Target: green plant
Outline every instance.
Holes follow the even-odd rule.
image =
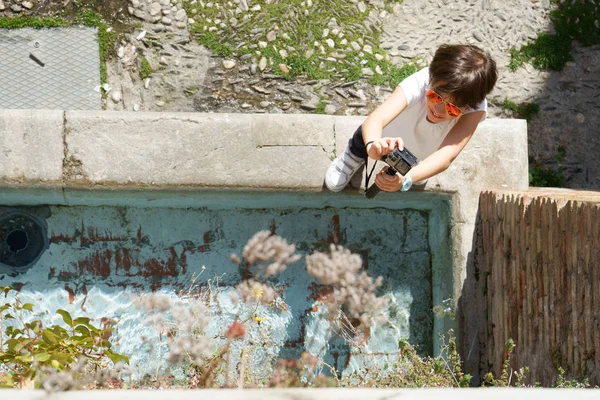
[[[600,19],[600,8],[594,1],[551,1],[556,4],[555,8],[550,14],[556,34],[540,33],[535,41],[523,46],[518,50],[514,47],[510,49],[511,59],[508,67],[514,72],[524,63],[531,61],[533,66],[538,69],[548,69],[559,71],[572,59],[571,50],[571,40],[577,40],[585,46],[600,44],[600,30],[597,24]]]
[[[557,35],[567,38],[577,40],[586,46],[588,46],[600,43],[600,27],[597,25],[600,20],[600,8],[597,1],[566,1],[558,2],[554,1],[557,5],[556,9],[552,11],[550,15]]]
[[[116,42],[117,36],[100,14],[91,9],[84,9],[78,13],[75,19],[76,23],[89,27],[97,27],[98,31],[98,40],[100,59],[100,80],[102,84],[107,82],[106,60],[112,55],[111,52],[114,52],[114,43]]]
[[[508,339],[505,345],[505,349],[506,357],[503,363],[500,376],[497,380],[494,376],[493,373],[489,372],[485,375],[483,379],[482,386],[490,386],[507,387],[511,385],[512,371],[510,367],[510,363],[511,357],[512,352],[516,346],[513,339]],[[525,378],[525,374],[528,370],[528,368],[519,370],[516,374],[517,380],[516,384],[521,386]]]
[[[556,187],[561,188],[566,187],[566,178],[562,175],[563,171],[563,167],[554,168],[541,166],[534,160],[530,158],[529,169],[529,182],[530,186],[539,187]]]
[[[11,296],[8,302],[0,306],[0,324],[2,328],[0,332],[0,362],[8,371],[0,383],[0,387],[7,387],[22,386],[29,381],[36,380],[40,371],[50,368],[59,371],[65,370],[78,360],[86,364],[90,364],[98,368],[105,368],[110,359],[114,364],[120,361],[128,363],[128,357],[115,352],[111,348],[111,344],[108,338],[112,328],[108,327],[100,329],[91,324],[89,318],[85,317],[72,318],[66,310],[58,310],[57,314],[61,316],[66,326],[53,325],[44,327],[40,320],[33,319],[28,322],[24,315],[33,311],[33,305],[29,303],[22,303],[12,286],[0,287],[0,291],[7,300]]]
[[[399,340],[399,355],[396,361],[391,364],[387,363],[381,368],[371,366],[365,371],[358,371],[347,376],[340,384],[353,387],[360,386],[384,388],[392,388],[405,387],[414,388],[437,387],[468,387],[472,378],[470,374],[464,374],[461,368],[461,360],[457,351],[456,341],[451,330],[447,342],[444,335],[440,335],[442,356],[434,357],[420,357],[414,347],[405,339]]]
[[[327,104],[325,101],[321,100],[316,104],[316,108],[313,111],[314,114],[325,114],[325,108]]]
[[[144,57],[142,57],[141,60],[141,65],[139,73],[141,79],[144,80],[150,76],[153,72],[152,68],[149,61]]]
[[[196,2],[184,1],[184,7],[195,20],[190,29],[193,36],[216,55],[227,57],[239,57],[250,54],[257,62],[264,57],[268,62],[266,70],[289,79],[300,76],[309,79],[335,79],[354,81],[368,75],[362,68],[370,68],[375,73],[368,80],[373,84],[389,83],[393,87],[418,67],[411,64],[399,67],[392,64],[389,56],[380,46],[381,26],[368,20],[369,13],[375,8],[368,2],[363,12],[355,5],[348,6],[344,0],[314,1],[290,0],[283,2],[260,2],[252,12],[246,14],[244,21],[240,21],[236,18],[222,18],[228,13],[234,13],[237,5],[229,3],[221,8],[198,8]],[[379,5],[385,9],[399,0],[388,0]]]
[[[548,69],[560,72],[567,62],[572,60],[571,49],[571,40],[563,36],[541,33],[533,43],[526,44],[518,50],[513,47],[510,50],[511,59],[508,67],[514,72],[525,62],[531,62],[535,69]]]
[[[7,18],[0,18],[0,29],[16,29],[28,27],[33,28],[39,29],[44,28],[51,28],[68,26],[70,24],[62,18],[54,17],[44,17],[44,18],[28,16],[17,16],[19,17]]]
[[[558,375],[556,383],[554,387],[559,388],[578,388],[578,389],[590,387],[589,381],[586,377],[581,383],[577,380],[569,380],[564,377],[566,371],[562,367],[558,367],[558,371],[559,375]]]
[[[510,111],[515,118],[520,118],[525,119],[529,122],[535,114],[539,113],[539,105],[536,103],[523,103],[517,104],[509,99],[505,99],[501,105],[504,110]]]

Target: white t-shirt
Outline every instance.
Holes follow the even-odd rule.
[[[419,160],[423,160],[437,150],[447,134],[460,118],[434,123],[427,121],[426,92],[429,88],[429,68],[427,67],[410,76],[399,84],[403,90],[407,100],[407,108],[402,112],[383,129],[383,137],[401,137],[406,148],[412,152]],[[484,111],[483,121],[487,115],[487,102],[485,98],[475,109],[468,109],[464,114],[476,111]]]

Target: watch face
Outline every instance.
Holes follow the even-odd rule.
[[[407,177],[407,179],[405,179],[402,185],[401,191],[408,191],[412,186],[412,179],[409,178],[411,177]]]

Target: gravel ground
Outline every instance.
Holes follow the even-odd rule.
[[[600,189],[600,164],[596,161],[600,148],[599,120],[600,110],[600,46],[583,47],[574,42],[573,59],[561,72],[539,71],[526,64],[513,73],[507,67],[510,58],[508,50],[531,41],[541,32],[553,32],[548,15],[551,9],[550,0],[405,0],[400,3],[390,0],[348,0],[344,13],[350,10],[372,10],[364,23],[365,32],[381,26],[380,46],[387,51],[387,59],[397,65],[416,60],[422,65],[429,63],[437,46],[443,43],[473,43],[491,52],[498,64],[500,76],[497,86],[488,98],[499,104],[506,98],[516,103],[539,103],[540,111],[528,122],[529,155],[541,166],[561,171],[570,188]],[[180,0],[108,0],[103,4],[119,24],[134,27],[117,46],[117,57],[107,64],[109,88],[105,109],[119,111],[237,112],[246,113],[302,113],[317,112],[340,115],[367,115],[391,93],[393,88],[369,84],[365,78],[349,82],[332,79],[312,80],[297,78],[289,82],[274,74],[278,66],[252,55],[226,59],[213,55],[190,35],[190,27],[199,19],[204,7],[214,7],[221,2],[193,0],[198,15],[188,15]],[[72,0],[47,1],[0,0],[0,15],[32,14],[41,15],[57,7],[68,7]],[[227,8],[235,12],[235,24],[243,25],[245,17],[260,18],[260,4],[285,0],[230,0]],[[340,38],[329,35],[318,40],[325,50],[322,59],[333,59],[343,51]],[[286,29],[261,32],[256,28],[255,46],[266,46]],[[511,118],[511,113],[491,104],[490,117]],[[370,51],[372,41],[365,35],[365,43],[348,42],[345,46]],[[142,78],[140,74],[143,58],[151,65],[152,73]],[[317,0],[306,0],[305,6],[293,5],[302,12],[316,5]],[[342,28],[330,23],[326,31],[336,32]],[[220,22],[220,26],[234,22],[229,19]],[[276,24],[285,28],[286,22],[276,20]],[[220,33],[217,23],[212,29]]]

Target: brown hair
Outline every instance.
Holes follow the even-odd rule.
[[[490,54],[473,45],[442,45],[436,51],[429,68],[431,86],[436,92],[449,95],[453,103],[460,107],[468,106],[474,108],[485,99],[486,95],[491,92],[498,78],[498,74],[495,63]]]

